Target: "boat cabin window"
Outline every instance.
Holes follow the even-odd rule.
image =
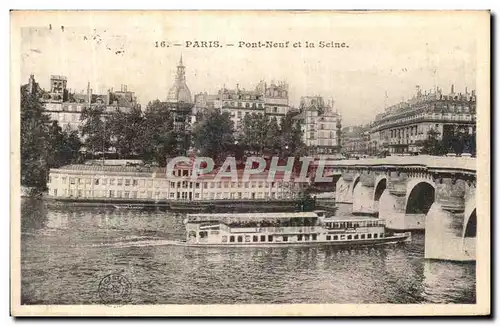
[[[254,235],[253,238],[253,242],[258,242],[258,236]]]
[[[200,238],[204,238],[208,236],[208,232],[206,231],[200,231],[199,234]]]
[[[334,235],[333,238],[333,240],[338,240],[338,236],[336,235]]]
[[[369,233],[367,236],[368,239],[371,239],[372,237],[371,233],[370,235]]]
[[[340,238],[340,240],[345,240],[345,235],[341,235]]]
[[[384,233],[380,233],[380,238],[383,238],[384,237]]]
[[[271,235],[268,236],[268,241],[271,242],[273,241],[273,236]]]
[[[365,239],[365,234],[361,234],[360,238],[363,239]]]
[[[304,235],[304,239],[305,241],[309,241],[309,235]]]
[[[373,236],[374,238],[378,238],[378,234],[374,234]]]
[[[347,238],[349,240],[353,239],[352,238],[352,235],[348,235]]]
[[[327,235],[326,238],[326,240],[331,240],[331,236],[329,235]]]
[[[245,235],[245,242],[250,242],[251,240],[251,236],[249,235]]]
[[[235,237],[234,236],[230,236],[230,242],[235,242]]]
[[[227,242],[227,236],[222,236],[222,242]]]
[[[283,236],[283,241],[286,242],[288,241],[288,236]]]
[[[313,241],[317,240],[317,234],[312,234],[312,240],[315,240]]]
[[[303,240],[303,236],[301,235],[297,235],[297,239],[298,241],[302,241]]]
[[[356,234],[355,236],[354,234],[354,239],[357,240],[359,236]]]
[[[243,237],[242,236],[238,236],[237,240],[239,241],[237,242],[243,242]]]
[[[263,242],[267,241],[266,240],[265,241],[266,237],[265,235],[261,235],[260,237],[260,241]]]

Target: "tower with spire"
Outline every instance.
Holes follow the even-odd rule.
[[[184,66],[183,61],[182,54],[181,54],[179,62],[177,66],[177,70],[175,80],[173,86],[169,90],[167,98],[167,102],[172,103],[193,103],[190,91],[186,83],[185,70],[186,67]]]

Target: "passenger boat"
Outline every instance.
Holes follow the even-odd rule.
[[[188,246],[207,247],[280,246],[345,246],[374,245],[411,241],[411,233],[388,233],[385,227],[385,221],[377,218],[349,218],[327,217],[325,211],[314,211],[312,212],[278,213],[241,213],[219,214],[188,214],[184,222],[186,229],[186,239],[177,243]]]

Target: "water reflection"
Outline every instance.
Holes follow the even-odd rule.
[[[160,211],[136,211],[81,207],[48,207],[41,201],[23,201],[21,223],[24,236],[22,242],[22,297],[24,303],[80,304],[99,303],[96,286],[107,273],[119,272],[127,276],[132,285],[131,303],[143,304],[182,303],[198,304],[233,303],[408,303],[431,302],[475,302],[475,269],[467,264],[426,262],[423,258],[424,244],[423,234],[415,234],[411,243],[376,247],[350,248],[196,248],[172,247],[163,245],[160,240],[184,238],[183,214]],[[137,240],[147,245],[136,246]]]

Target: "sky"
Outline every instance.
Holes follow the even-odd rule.
[[[63,75],[68,77],[68,88],[78,91],[85,90],[89,81],[95,94],[125,84],[129,90],[135,91],[142,106],[155,99],[165,100],[169,89],[174,81],[177,64],[182,53],[187,83],[193,95],[202,92],[215,93],[222,87],[253,89],[261,79],[268,82],[284,80],[289,84],[290,104],[298,108],[301,96],[322,95],[326,100],[334,99],[334,109],[341,114],[344,126],[368,123],[387,106],[413,96],[417,85],[424,90],[434,89],[437,85],[447,93],[453,83],[457,92],[475,89],[477,64],[476,53],[476,15],[457,12],[453,13],[399,14],[389,13],[369,14],[360,12],[339,14],[298,12],[265,13],[247,12],[197,12],[85,13],[81,12],[26,19],[21,30],[20,46],[21,60],[21,82],[26,84],[31,73],[43,88],[49,89],[50,75]],[[248,42],[266,41],[289,42],[289,48],[239,48],[239,41]],[[217,41],[224,47],[216,48],[200,48],[186,47],[186,41]],[[348,48],[318,48],[319,41],[346,43]],[[316,48],[305,48],[305,41],[316,44]],[[171,47],[160,47],[160,41],[164,41]],[[295,42],[301,42],[301,48],[292,47]]]

